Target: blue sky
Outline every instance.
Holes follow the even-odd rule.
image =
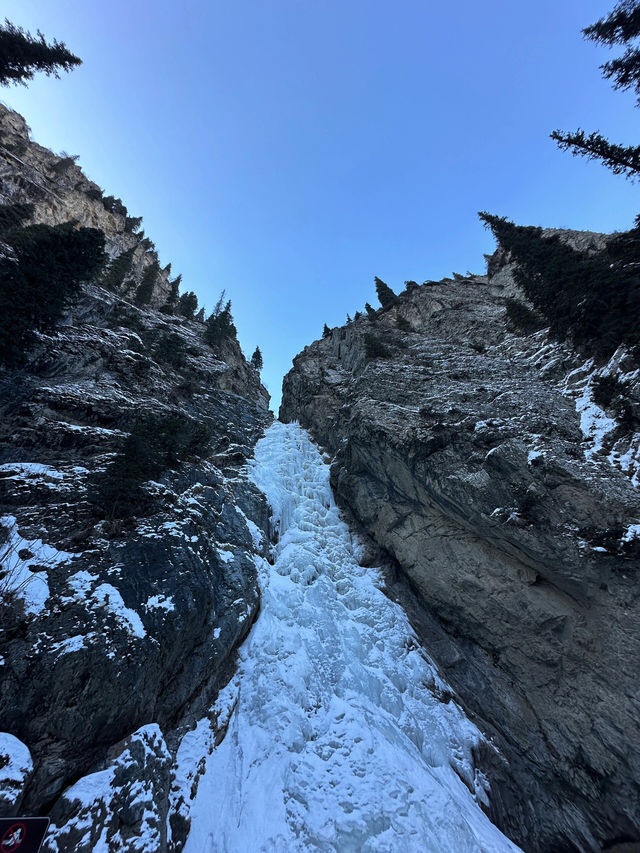
[[[321,334],[324,322],[336,326],[369,301],[375,304],[374,274],[399,291],[405,279],[437,278],[455,271],[484,271],[483,252],[492,251],[492,240],[475,215],[482,208],[522,223],[607,231],[629,227],[638,211],[637,188],[603,168],[559,151],[547,136],[554,128],[600,130],[615,142],[637,143],[640,117],[631,95],[612,91],[597,69],[610,53],[582,39],[580,29],[610,11],[614,0],[460,1],[454,4],[407,0],[236,0],[185,0],[180,4],[163,0],[5,0],[3,13],[16,24],[64,41],[85,63],[59,80],[39,76],[28,88],[4,88],[2,100],[25,115],[37,142],[77,155],[87,174],[110,194],[120,196],[156,244],[160,256],[209,309],[224,287],[231,301],[241,344],[249,356],[258,343],[265,358],[263,377],[277,404],[282,378],[296,353]]]

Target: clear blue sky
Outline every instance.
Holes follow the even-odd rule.
[[[2,11],[14,23],[63,41],[84,60],[84,65],[58,80],[41,76],[29,86],[3,89],[2,99],[25,116],[38,142],[79,156],[86,173],[140,216],[161,257],[209,309],[226,287],[245,353],[260,345],[266,361],[263,376],[277,404],[282,376],[299,350],[321,334],[324,322],[334,326],[375,298],[373,276],[378,275],[399,291],[405,279],[438,278],[453,271],[482,271],[493,241],[477,220],[476,211],[486,209],[523,223],[606,231],[629,227],[638,210],[637,188],[598,165],[561,153],[547,136],[553,128],[600,130],[615,142],[638,143],[640,114],[630,94],[613,92],[597,67],[610,53],[582,39],[580,29],[610,11],[614,0],[461,0],[456,4],[413,0],[183,0],[7,0]]]

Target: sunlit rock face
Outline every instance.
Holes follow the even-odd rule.
[[[145,270],[158,259],[152,242],[145,237],[141,227],[134,228],[126,217],[135,215],[118,206],[105,206],[101,188],[88,178],[75,162],[77,158],[56,154],[32,140],[25,118],[0,103],[0,175],[3,203],[27,203],[35,205],[32,222],[56,225],[73,220],[82,226],[100,229],[105,234],[105,248],[110,258],[134,249],[131,267],[124,286],[133,292],[140,283]],[[158,271],[150,303],[156,307],[165,303],[170,292],[170,267]]]
[[[543,330],[527,336],[510,331],[505,320],[505,295],[518,295],[504,257],[489,265],[493,277],[471,276],[408,288],[392,306],[338,328],[300,353],[284,381],[281,420],[298,420],[333,457],[332,483],[339,502],[394,562],[419,598],[424,610],[413,614],[422,636],[467,709],[500,749],[502,762],[487,754],[485,768],[492,785],[491,813],[500,827],[526,850],[598,850],[609,841],[640,838],[640,733],[637,698],[637,662],[640,649],[637,461],[640,436],[628,434],[591,400],[593,376],[606,369],[549,340]],[[608,367],[637,384],[637,364],[621,350]],[[372,337],[388,351],[370,358]]]

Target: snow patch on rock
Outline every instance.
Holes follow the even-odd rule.
[[[20,536],[15,516],[5,515],[0,518],[0,527],[5,528],[7,540],[0,545],[0,596],[14,595],[24,603],[26,613],[36,616],[44,610],[46,601],[50,594],[46,571],[57,565],[72,560],[76,555],[58,550],[39,539],[28,540]]]
[[[0,732],[0,805],[5,813],[17,803],[24,787],[33,769],[33,764],[29,750],[26,745],[13,735],[5,732]]]

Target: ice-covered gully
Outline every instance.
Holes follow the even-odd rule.
[[[454,702],[442,703],[436,696],[445,686],[419,646],[403,611],[382,593],[377,570],[359,566],[359,546],[340,517],[329,486],[328,468],[302,428],[275,422],[258,445],[250,477],[267,496],[280,530],[274,565],[261,560],[262,611],[241,653],[238,674],[219,697],[219,711],[229,719],[226,737],[208,756],[190,811],[191,827],[186,853],[252,853],[256,851],[412,851],[446,853],[498,853],[518,850],[486,817],[479,804],[491,794],[472,764],[471,749],[482,736]],[[178,757],[178,772],[188,783],[190,757],[201,754],[209,722],[205,721],[183,740]]]

